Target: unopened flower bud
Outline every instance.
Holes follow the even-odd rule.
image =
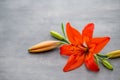
[[[105,59],[102,59],[102,63],[107,69],[112,70],[113,70],[113,66]]]
[[[53,31],[50,31],[50,34],[55,38],[59,40],[64,40],[64,37],[57,32]]]
[[[116,58],[120,57],[120,50],[114,50],[116,51],[112,51],[106,54],[107,57],[110,58]]]
[[[43,52],[57,48],[61,43],[60,41],[43,41],[45,42],[41,42],[35,45],[28,49],[29,52],[34,52],[32,53],[39,52]]]

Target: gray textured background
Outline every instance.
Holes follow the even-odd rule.
[[[107,35],[111,37],[111,41],[109,43],[101,52],[101,53],[105,53],[110,51],[113,50],[120,49],[120,0],[0,0],[0,80],[120,80],[120,59],[118,59],[110,60],[114,67],[114,71],[110,71],[106,69],[101,65],[100,68],[101,68],[100,72],[96,73],[88,71],[85,67],[84,65],[77,69],[73,71],[69,72],[66,73],[62,72],[62,69],[65,64],[67,60],[68,59],[59,55],[59,49],[54,50],[49,52],[38,54],[29,54],[27,51],[28,48],[33,45],[41,41],[48,40],[53,40],[53,39],[49,34],[49,30],[53,30],[57,31],[61,33],[60,26],[61,28],[61,22],[65,23],[69,21],[74,26],[81,31],[84,26],[85,25],[89,22],[94,22],[96,27],[95,28],[94,36],[107,36]]]

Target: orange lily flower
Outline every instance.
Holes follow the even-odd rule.
[[[69,58],[66,65],[65,66],[63,70],[65,72],[70,71],[79,67],[84,63],[88,70],[95,71],[95,72],[99,71],[99,67],[94,58],[94,54],[95,54],[99,53],[108,42],[109,42],[110,38],[111,37],[101,37],[93,38],[92,35],[93,37],[94,24],[92,23],[87,24],[83,30],[82,29],[82,34],[77,30],[70,25],[70,23],[67,23],[66,26],[66,31],[68,39],[70,42],[70,44],[65,44],[60,47],[60,54],[63,55],[69,56]]]

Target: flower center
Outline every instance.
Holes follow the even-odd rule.
[[[89,48],[85,42],[84,42],[82,46],[84,47],[84,52],[87,54],[89,52]]]
[[[73,49],[73,51],[80,51],[82,53],[86,53],[84,54],[88,53],[89,50],[88,47],[87,47],[83,45],[71,45],[74,46]]]

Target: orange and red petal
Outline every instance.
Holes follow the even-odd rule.
[[[61,46],[60,49],[60,54],[63,55],[69,56],[75,53],[73,53],[73,49],[72,45],[68,44],[65,44]]]
[[[102,37],[100,38],[93,38],[90,44],[89,43],[89,48],[90,46],[92,50],[90,50],[94,53],[99,53],[109,41],[110,39],[110,37]]]
[[[66,30],[67,36],[69,40],[71,43],[72,44],[82,44],[82,37],[81,33],[70,25],[70,23],[67,23],[66,26]]]
[[[75,55],[71,55],[68,60],[67,63],[64,68],[63,71],[66,72],[73,70],[79,67],[83,64],[85,56],[84,54],[81,55],[77,54],[73,54]]]
[[[94,24],[92,23],[90,23],[86,25],[82,32],[83,41],[87,43],[88,42],[92,39],[94,27]]]
[[[92,71],[97,72],[99,71],[99,67],[95,60],[94,55],[91,55],[94,53],[88,53],[85,58],[85,65],[87,69]]]

